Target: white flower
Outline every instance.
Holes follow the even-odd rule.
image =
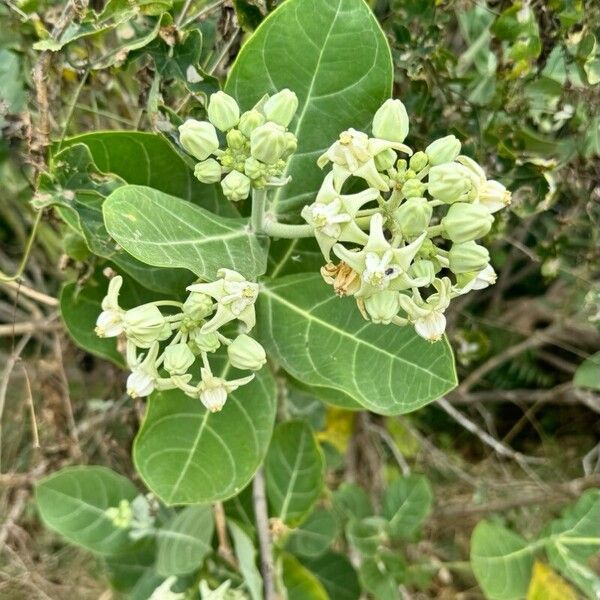
[[[457,276],[457,284],[453,289],[454,293],[458,295],[462,295],[474,290],[481,290],[495,284],[498,276],[492,266],[488,263],[482,270],[475,274],[466,274]]]
[[[203,405],[211,412],[217,412],[222,409],[227,399],[228,394],[239,388],[239,387],[248,383],[254,378],[254,374],[246,377],[234,380],[228,381],[222,378],[214,376],[207,368],[201,368],[201,381],[199,385],[199,397]]]
[[[170,576],[161,583],[153,592],[149,598],[149,600],[184,600],[186,596],[185,592],[178,593],[176,592],[172,592],[171,589],[173,585],[178,579],[174,576]]]
[[[123,279],[121,276],[114,276],[109,283],[107,293],[101,302],[102,311],[97,318],[95,332],[100,337],[114,337],[120,335],[123,331],[123,316],[125,312],[119,305],[118,298]]]
[[[477,201],[484,205],[491,214],[506,207],[511,204],[511,192],[507,190],[505,186],[497,181],[487,179],[485,172],[479,164],[468,156],[460,155],[456,160],[470,170],[477,184],[478,193],[478,197]]]
[[[171,335],[171,329],[157,306],[153,304],[145,304],[126,311],[123,317],[123,328],[128,339],[132,341],[140,348],[148,348],[156,341],[165,339]]]
[[[340,199],[335,199],[329,204],[325,204],[317,202],[313,203],[309,208],[310,220],[315,229],[332,238],[339,239],[341,232],[341,224],[351,222],[352,218],[349,214],[341,212],[342,206]]]
[[[418,318],[414,321],[415,329],[418,335],[431,342],[439,341],[442,337],[445,331],[446,323],[446,319],[443,313],[438,311],[431,311],[426,316]]]
[[[155,390],[155,377],[142,369],[138,368],[133,371],[128,377],[126,386],[128,395],[132,398],[145,397],[150,395]]]
[[[149,396],[154,390],[166,390],[176,388],[175,384],[171,378],[161,378],[158,372],[156,365],[159,349],[159,345],[157,341],[151,346],[143,360],[137,360],[133,355],[135,348],[131,349],[131,344],[128,345],[128,363],[132,371],[127,380],[126,386],[128,395],[133,398]],[[186,382],[191,379],[191,375],[187,375],[180,378]]]
[[[194,284],[188,287],[188,291],[206,293],[217,301],[217,309],[214,315],[201,329],[201,333],[212,333],[228,322],[237,319],[243,322],[246,326],[246,330],[252,329],[256,321],[254,305],[258,295],[259,285],[248,281],[240,274],[230,269],[220,269],[217,273],[219,279],[209,283]]]
[[[379,290],[386,290],[391,281],[399,276],[401,269],[390,264],[393,259],[393,255],[392,250],[388,250],[381,256],[373,252],[367,253],[365,257],[365,269],[362,275],[362,279],[373,287]]]

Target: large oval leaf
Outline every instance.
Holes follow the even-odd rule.
[[[233,219],[220,217],[190,203],[148,187],[127,185],[118,189],[106,199],[103,206],[104,218],[107,230],[120,246],[135,258],[150,265],[162,267],[180,267],[188,269],[204,280],[214,279],[219,269],[225,267],[235,270],[248,278],[253,278],[265,272],[267,252],[250,231],[246,219],[239,218]]]
[[[317,441],[309,425],[304,421],[290,421],[277,425],[265,462],[267,492],[272,516],[291,526],[296,526],[305,518],[320,495],[324,484],[324,459]]]
[[[157,535],[157,556],[156,569],[159,574],[165,576],[187,574],[199,567],[210,550],[214,527],[213,513],[209,504],[200,506],[189,506],[174,516],[172,520],[160,529]]]
[[[122,499],[132,501],[139,493],[130,481],[107,468],[98,466],[67,467],[36,484],[36,499],[40,515],[45,524],[73,543],[102,555],[112,555],[125,553],[134,549],[134,543],[129,539],[127,531],[116,527],[106,513],[106,509],[117,506]]]
[[[288,0],[263,22],[242,49],[230,72],[225,90],[239,100],[243,108],[248,109],[264,95],[288,87],[298,95],[299,107],[290,129],[298,138],[298,149],[288,165],[287,173],[293,180],[274,194],[273,209],[277,214],[293,214],[307,202],[320,186],[323,176],[316,164],[317,157],[348,127],[366,128],[380,104],[391,94],[393,74],[391,55],[386,39],[373,14],[363,0]]]
[[[151,395],[144,421],[135,441],[133,454],[136,467],[147,486],[168,505],[205,503],[225,499],[235,495],[248,484],[264,457],[270,440],[275,416],[276,400],[274,379],[267,369],[262,369],[253,381],[230,395],[222,411],[218,413],[209,413],[197,399],[191,399],[178,390]]]
[[[370,324],[363,319],[351,298],[339,299],[317,274],[299,274],[264,283],[258,305],[258,324],[261,341],[289,374],[306,384],[337,389],[350,396],[364,407],[381,414],[398,414],[410,412],[440,397],[456,385],[456,374],[452,352],[446,340],[431,345],[416,335],[413,328]]]

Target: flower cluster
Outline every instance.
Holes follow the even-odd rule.
[[[217,92],[210,97],[207,110],[208,121],[187,120],[179,128],[181,146],[198,161],[194,173],[197,179],[204,183],[211,184],[220,182],[224,195],[232,201],[238,201],[248,198],[251,188],[258,189],[280,186],[286,183],[283,175],[288,158],[297,150],[296,135],[286,130],[298,108],[298,100],[294,92],[285,89],[270,97],[266,95],[250,110],[240,114],[240,109],[234,98],[221,91]]]
[[[496,275],[489,262],[489,251],[477,241],[488,234],[494,221],[493,214],[510,203],[510,192],[499,182],[487,179],[485,172],[474,160],[461,154],[461,142],[451,135],[434,141],[422,151],[415,152],[403,143],[408,133],[409,123],[406,109],[400,100],[389,99],[375,113],[372,128],[373,137],[353,129],[342,132],[337,140],[318,160],[319,167],[332,165],[313,203],[303,209],[302,216],[310,225],[327,264],[321,274],[339,295],[353,295],[364,317],[376,323],[413,324],[418,334],[429,341],[440,340],[445,330],[446,320],[444,314],[452,298],[494,284]],[[362,191],[347,194],[344,189],[356,189],[357,180],[362,180]],[[337,265],[331,262],[331,252],[341,261]]]
[[[114,526],[120,529],[127,530],[131,540],[138,540],[148,536],[153,535],[156,531],[155,525],[156,515],[159,509],[159,505],[154,495],[150,493],[145,495],[141,494],[137,496],[130,502],[123,498],[116,507],[110,507],[105,510],[105,514],[112,522]]]
[[[111,278],[107,294],[102,302],[102,311],[97,320],[96,333],[101,337],[125,336],[126,342],[126,360],[131,373],[127,380],[127,392],[132,398],[147,396],[155,390],[180,389],[190,397],[199,399],[210,412],[222,410],[229,393],[253,380],[254,374],[234,380],[227,380],[212,373],[208,355],[225,345],[230,365],[237,369],[257,371],[266,363],[266,356],[263,347],[247,334],[255,325],[255,303],[258,293],[258,284],[250,282],[234,270],[220,269],[216,281],[193,284],[187,288],[190,293],[184,302],[166,301],[151,302],[129,310],[122,309],[119,304],[119,292],[123,281],[121,276]],[[232,321],[238,321],[242,330],[232,341],[218,330]],[[195,384],[190,370],[199,356],[201,360],[200,380]],[[163,314],[160,307],[171,309],[171,314]]]

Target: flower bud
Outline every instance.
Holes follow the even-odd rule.
[[[210,386],[203,386],[200,392],[200,399],[202,403],[208,411],[213,413],[221,410],[225,404],[227,399],[227,391],[224,385],[217,385],[215,384]]]
[[[396,160],[396,153],[391,149],[389,148],[377,154],[374,159],[376,167],[378,171],[386,171],[392,168]]]
[[[427,187],[427,186],[418,179],[414,178],[410,178],[405,181],[402,187],[402,191],[403,195],[407,198],[418,198],[422,197]]]
[[[268,121],[271,121],[283,127],[287,127],[291,121],[298,107],[298,100],[296,94],[290,90],[286,88],[267,99],[263,107],[264,113]]]
[[[435,198],[449,204],[456,202],[467,202],[472,201],[476,197],[477,191],[476,187],[469,170],[461,164],[451,162],[432,167],[429,173],[428,184],[428,191]]]
[[[398,228],[404,237],[412,237],[417,236],[427,229],[432,216],[433,209],[425,198],[409,198],[393,213],[393,217],[398,226]]]
[[[406,109],[403,103],[397,99],[387,99],[374,115],[372,131],[375,137],[386,140],[396,142],[403,142],[407,135],[409,130],[409,121]]]
[[[426,148],[425,152],[428,158],[430,166],[433,166],[454,161],[459,154],[461,149],[461,142],[453,135],[448,135],[448,136],[438,139],[433,142]]]
[[[416,260],[411,266],[409,270],[409,276],[414,279],[419,281],[421,287],[431,284],[435,278],[436,270],[434,263],[429,260]]]
[[[265,351],[261,344],[247,335],[243,334],[237,337],[227,348],[228,357],[232,366],[238,369],[257,371],[266,363],[266,356]]]
[[[215,128],[211,123],[204,121],[199,121],[192,119],[187,119],[179,128],[181,145],[186,151],[197,159],[201,161],[205,160],[219,148],[219,142]]]
[[[120,529],[128,529],[131,525],[133,518],[133,511],[130,502],[125,499],[121,499],[117,507],[110,507],[105,510],[105,514],[112,522],[114,526]]]
[[[250,179],[245,175],[236,170],[232,171],[221,181],[221,185],[224,195],[232,201],[236,202],[244,199],[248,197],[250,190]]]
[[[479,245],[473,241],[463,243],[453,244],[448,254],[449,264],[450,270],[456,274],[465,273],[473,271],[480,271],[485,268],[490,259],[488,250],[484,247]]]
[[[195,319],[202,319],[213,312],[213,301],[210,296],[201,292],[190,292],[190,293],[183,304],[182,309],[186,316],[189,316]]]
[[[246,143],[247,139],[239,129],[232,129],[226,133],[226,140],[228,147],[235,150],[239,150],[243,148],[245,143]]]
[[[164,367],[170,375],[185,375],[195,360],[195,356],[186,343],[180,343],[167,346],[164,353]]]
[[[422,151],[417,151],[411,158],[409,163],[410,167],[413,171],[418,172],[425,168],[428,164],[428,158],[426,153]]]
[[[507,190],[505,186],[499,182],[494,180],[487,180],[480,189],[479,194],[479,202],[486,207],[489,212],[494,213],[511,204],[511,192]]]
[[[194,171],[195,177],[201,182],[207,184],[212,184],[217,183],[221,180],[222,174],[222,169],[220,164],[213,157],[196,164]]]
[[[437,311],[432,311],[424,317],[417,318],[414,323],[415,330],[419,336],[432,343],[440,340],[443,336],[446,326],[446,319],[444,313]]]
[[[389,324],[400,309],[400,304],[399,299],[400,293],[396,291],[388,291],[386,290],[365,298],[364,303],[364,307],[372,322],[378,324]]]
[[[214,333],[201,333],[200,328],[196,328],[190,332],[189,336],[188,345],[192,352],[197,355],[203,352],[211,353],[216,351],[221,345],[218,336]]]
[[[151,346],[154,342],[165,338],[165,325],[169,326],[157,306],[153,304],[147,304],[126,311],[123,318],[123,324],[126,336],[136,345],[143,348]]]
[[[208,107],[208,117],[211,123],[220,130],[224,132],[234,127],[238,124],[240,114],[238,105],[234,98],[221,91],[219,91],[211,95]]]
[[[245,112],[241,115],[240,120],[238,125],[238,129],[248,138],[249,138],[253,130],[265,123],[265,116],[257,110],[253,109],[252,110]]]
[[[244,164],[244,172],[249,178],[253,180],[258,179],[266,175],[266,165],[253,157],[249,157]]]
[[[296,152],[298,144],[297,138],[294,134],[290,132],[285,132],[285,156],[288,156]]]
[[[444,231],[445,236],[455,243],[460,243],[467,242],[484,237],[490,230],[494,219],[485,206],[478,204],[458,202],[450,206],[447,214],[441,221]]]
[[[268,122],[263,125],[258,127],[252,131],[250,139],[251,141],[251,155],[255,158],[267,164],[272,164],[278,161],[285,151],[286,147],[285,129],[276,123]]]

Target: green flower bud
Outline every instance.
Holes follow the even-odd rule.
[[[246,112],[241,115],[239,123],[238,128],[245,136],[249,138],[253,130],[265,123],[265,116],[257,110],[253,109]]]
[[[394,220],[403,236],[408,238],[417,236],[424,232],[428,227],[434,210],[425,198],[408,198],[393,214]]]
[[[171,375],[185,375],[195,360],[195,356],[186,343],[179,343],[168,346],[165,350],[164,355],[164,369]]]
[[[490,259],[488,250],[484,247],[472,241],[457,244],[453,244],[448,254],[449,264],[450,270],[456,274],[467,273],[473,271],[480,271],[485,268]]]
[[[264,349],[260,343],[247,335],[243,334],[237,337],[227,348],[228,357],[232,366],[239,369],[257,371],[266,363],[266,354]]]
[[[407,171],[408,165],[407,161],[404,159],[399,159],[396,164],[396,168],[399,174],[403,174]]]
[[[283,127],[287,127],[291,121],[298,107],[298,100],[296,94],[290,90],[286,88],[272,96],[266,101],[263,107],[263,111],[268,121],[271,121]]]
[[[407,198],[418,198],[422,197],[427,187],[425,184],[418,179],[414,178],[408,178],[402,186],[402,191],[403,195]]]
[[[117,507],[110,507],[105,510],[106,517],[109,518],[114,526],[120,529],[128,529],[131,525],[133,518],[133,511],[130,503],[127,499],[122,499]]]
[[[406,109],[402,102],[396,99],[387,99],[374,115],[372,130],[375,137],[394,142],[403,142],[408,134],[409,128],[409,121]]]
[[[428,191],[435,198],[449,204],[456,202],[469,202],[475,199],[477,193],[477,189],[469,169],[458,163],[451,162],[432,167],[429,173],[428,184]]]
[[[366,298],[364,302],[365,311],[369,316],[372,322],[378,324],[388,324],[392,321],[393,317],[397,315],[400,309],[400,300],[399,302],[400,293],[396,291],[387,291],[387,290],[375,294]]]
[[[218,337],[215,332],[207,333],[201,333],[201,328],[196,328],[189,333],[188,346],[193,353],[197,355],[203,352],[214,352],[219,348],[221,344]]]
[[[411,266],[409,270],[409,276],[420,281],[422,287],[431,284],[435,278],[436,272],[436,266],[431,260],[416,260]]]
[[[433,142],[426,148],[425,152],[429,160],[429,164],[433,166],[454,161],[460,153],[461,147],[460,141],[453,135],[449,135]]]
[[[253,180],[258,179],[265,176],[267,168],[265,164],[250,156],[245,162],[244,167],[244,171],[247,176]]]
[[[428,164],[429,160],[427,154],[422,151],[418,151],[411,157],[410,162],[410,167],[413,171],[418,172],[425,168]]]
[[[226,135],[226,139],[228,147],[235,150],[239,150],[243,148],[247,140],[247,139],[240,130],[236,129],[231,129]]]
[[[285,151],[286,147],[285,129],[276,123],[268,122],[263,125],[258,127],[252,131],[250,139],[251,141],[251,155],[255,158],[267,164],[272,164],[279,160]]]
[[[481,204],[465,203],[459,202],[450,206],[447,214],[441,221],[444,231],[445,236],[455,243],[460,243],[467,242],[484,237],[490,230],[494,219],[485,206]]]
[[[208,117],[211,123],[220,130],[224,132],[234,127],[238,124],[240,114],[239,107],[235,99],[222,91],[219,91],[211,95],[208,107]]]
[[[392,168],[396,160],[396,154],[393,149],[388,148],[376,155],[374,159],[377,170],[381,172],[386,171]]]
[[[207,184],[212,184],[217,183],[221,180],[222,174],[222,169],[220,164],[213,157],[196,164],[194,171],[195,177],[201,182]]]
[[[290,132],[285,132],[285,140],[286,144],[285,149],[285,156],[289,156],[296,152],[298,143],[295,135]]]
[[[181,145],[186,151],[197,159],[201,161],[205,160],[219,148],[219,142],[215,128],[211,123],[204,121],[199,121],[192,119],[187,119],[179,128]]]
[[[201,292],[190,292],[183,305],[182,309],[185,315],[198,320],[202,319],[213,312],[213,299],[208,295]]]
[[[155,342],[166,338],[170,333],[170,329],[164,317],[156,305],[152,304],[147,304],[126,311],[123,318],[123,324],[125,333],[128,339],[132,341],[136,346],[143,348],[148,348]]]
[[[234,170],[232,171],[221,181],[221,185],[224,195],[232,201],[235,202],[242,200],[248,197],[250,190],[250,179],[244,174]]]

